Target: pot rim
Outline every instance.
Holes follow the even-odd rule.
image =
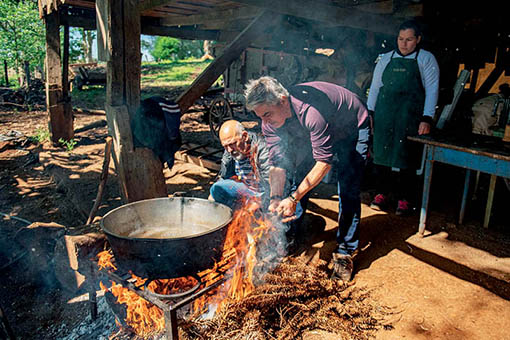
[[[160,197],[158,198],[146,199],[133,202],[122,205],[116,208],[109,211],[101,218],[100,222],[100,226],[103,231],[108,235],[118,238],[126,240],[148,241],[151,242],[160,242],[172,240],[181,240],[190,239],[206,235],[221,229],[228,225],[232,221],[233,217],[233,212],[231,208],[224,204],[202,198],[190,197]],[[104,222],[105,218],[119,210],[131,206],[139,204],[143,202],[156,201],[159,200],[180,200],[182,201],[187,200],[206,201],[210,203],[215,205],[219,205],[227,208],[230,215],[226,222],[218,226],[204,232],[187,236],[176,237],[172,238],[147,238],[131,237],[120,235],[109,230],[105,227]]]

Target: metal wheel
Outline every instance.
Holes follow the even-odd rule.
[[[223,122],[233,118],[233,112],[231,106],[227,100],[223,97],[217,97],[212,102],[208,112],[209,114],[209,122],[210,130],[212,134],[215,139],[219,140],[219,131],[221,126]]]

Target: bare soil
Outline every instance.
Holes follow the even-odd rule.
[[[356,261],[355,285],[369,289],[377,303],[397,311],[392,329],[381,329],[375,333],[375,339],[509,339],[508,324],[510,316],[510,225],[507,212],[509,193],[502,181],[498,181],[490,228],[485,230],[482,225],[487,194],[488,178],[482,174],[476,198],[469,202],[464,225],[457,224],[463,177],[462,169],[438,165],[435,170],[427,231],[425,237],[416,236],[419,214],[404,218],[398,217],[391,212],[378,212],[368,208],[375,179],[368,173],[363,195],[361,245]],[[44,111],[19,112],[0,110],[0,136],[15,130],[25,136],[0,145],[0,280],[0,304],[17,339],[106,339],[117,330],[103,298],[99,298],[99,321],[90,321],[88,300],[83,290],[74,291],[62,286],[49,258],[46,266],[36,266],[40,261],[38,249],[28,249],[16,240],[17,232],[31,222],[54,222],[71,229],[84,224],[95,200],[104,154],[104,142],[107,135],[107,127],[99,127],[75,134],[76,145],[72,151],[46,144],[32,144],[25,137],[35,135],[38,128],[47,128],[47,116]],[[338,208],[336,189],[333,185],[322,183],[313,193],[305,219],[306,235],[293,256],[301,256],[312,265],[319,259],[329,261],[335,245],[336,219]],[[193,164],[177,161],[172,169],[165,169],[169,195],[206,197],[216,174]],[[216,145],[200,112],[184,115],[182,128],[184,141]],[[114,169],[111,165],[105,193],[97,215],[102,216],[108,211],[122,204]],[[80,114],[75,117],[75,129],[106,118],[102,116]],[[334,333],[316,330],[303,333],[305,339],[339,339]]]

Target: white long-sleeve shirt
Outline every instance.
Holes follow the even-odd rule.
[[[434,115],[438,99],[439,85],[439,67],[436,59],[432,53],[420,48],[417,60],[423,86],[425,90],[425,102],[423,115],[426,116],[433,117]],[[393,58],[401,58],[414,59],[416,56],[416,51],[404,57],[396,52],[391,51],[382,55],[376,65],[371,84],[367,101],[367,106],[369,110],[375,111],[376,103],[380,88],[383,86],[382,77],[383,73],[393,54]]]

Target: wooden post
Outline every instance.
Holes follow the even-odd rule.
[[[69,44],[70,40],[69,33],[69,25],[66,23],[64,27],[63,57],[62,77],[63,87],[63,97],[66,103],[70,101],[69,92]]]
[[[264,11],[255,18],[225,49],[222,55],[215,59],[195,80],[186,91],[181,94],[177,100],[183,114],[218,78],[231,63],[234,60],[239,57],[242,52],[249,46],[252,41],[259,37],[277,24],[278,14],[268,11]]]
[[[47,109],[49,117],[49,126],[52,142],[58,144],[59,139],[69,140],[73,138],[74,134],[72,113],[70,109],[70,105],[65,104],[63,91],[60,46],[59,19],[58,12],[54,12],[45,16],[46,36],[46,97]]]
[[[131,0],[96,0],[96,9],[107,9],[108,26],[107,35],[108,58],[107,65],[106,114],[110,133],[113,137],[114,147],[113,159],[119,176],[122,196],[125,202],[131,202],[143,199],[168,196],[161,162],[149,148],[134,148],[130,123],[139,105],[140,101],[141,58],[140,39],[141,29],[140,16],[137,5],[139,1]]]
[[[5,79],[5,83],[6,87],[9,87],[8,71],[8,67],[7,60],[4,60],[4,67]]]
[[[25,81],[25,85],[27,88],[29,87],[31,82],[30,71],[30,66],[29,61],[26,61],[25,59],[24,64]]]

